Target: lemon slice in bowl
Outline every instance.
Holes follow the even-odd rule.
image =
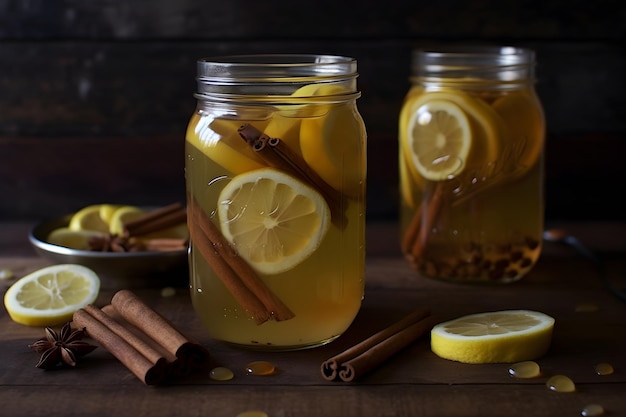
[[[141,208],[134,206],[122,206],[115,210],[110,218],[109,227],[108,231],[112,234],[119,235],[123,235],[125,231],[124,230],[124,223],[137,218],[145,214],[145,210]]]
[[[100,290],[100,280],[96,273],[87,267],[75,264],[62,264],[42,268],[16,281],[5,293],[4,301],[5,307],[11,319],[18,323],[30,326],[51,326],[61,324],[70,320],[74,312],[87,305],[95,302]]]
[[[468,315],[436,325],[431,331],[431,348],[433,352],[442,358],[466,363],[508,363],[535,359],[545,354],[550,346],[555,319],[543,313],[527,310],[506,310]]]
[[[54,230],[48,235],[46,241],[51,244],[79,250],[91,250],[89,243],[90,239],[104,236],[102,232],[91,230],[73,230],[67,227],[62,227]]]
[[[91,230],[106,233],[110,230],[108,224],[101,216],[101,211],[102,205],[98,204],[84,207],[73,215],[70,219],[69,228],[76,231],[83,230]]]
[[[301,181],[274,169],[265,168],[238,175],[231,180],[220,193],[217,208],[221,230],[224,236],[235,248],[239,254],[258,272],[266,274],[276,274],[291,269],[309,257],[319,246],[329,227],[330,211],[323,197],[315,190]]]

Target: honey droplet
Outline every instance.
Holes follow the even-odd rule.
[[[537,377],[541,375],[540,367],[536,362],[532,361],[524,361],[513,364],[509,369],[509,374],[517,378],[522,378],[524,379]]]
[[[582,417],[597,417],[602,416],[606,413],[604,409],[601,405],[597,404],[590,404],[585,406],[581,412]]]
[[[245,411],[236,415],[236,417],[268,417],[268,414],[262,411],[252,410],[248,411]]]
[[[211,370],[209,375],[211,379],[218,381],[225,381],[230,380],[234,378],[234,373],[229,369],[225,367],[216,367]]]
[[[614,369],[612,365],[608,363],[599,363],[594,366],[595,372],[599,375],[609,375],[614,373]]]
[[[246,369],[246,373],[250,375],[265,376],[274,374],[275,370],[275,366],[271,362],[263,361],[254,361],[247,364]]]
[[[599,307],[597,304],[589,303],[580,303],[576,305],[575,310],[577,312],[586,313],[590,313],[599,311]]]
[[[546,381],[546,386],[552,391],[565,393],[574,392],[576,390],[574,382],[568,377],[564,375],[554,375]]]

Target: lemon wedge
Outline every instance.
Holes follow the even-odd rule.
[[[91,230],[73,230],[68,227],[63,227],[53,230],[47,237],[46,241],[51,244],[79,250],[90,250],[89,240],[93,238],[103,236],[102,232]]]
[[[61,324],[70,320],[74,312],[87,305],[95,302],[100,290],[100,280],[96,273],[90,269],[80,265],[72,264],[61,264],[40,269],[16,281],[5,293],[4,302],[7,311],[12,320],[18,323],[30,326],[51,326]]]
[[[217,208],[221,231],[226,239],[233,244],[239,254],[258,272],[268,274],[276,274],[291,269],[309,257],[319,246],[329,227],[330,213],[328,205],[319,193],[304,183],[280,171],[268,168],[264,168],[238,175],[231,180],[220,193]]]
[[[109,224],[100,215],[102,205],[98,204],[84,207],[72,216],[68,228],[75,231],[86,230],[98,231],[106,234],[109,230]]]
[[[522,310],[507,310],[468,315],[436,325],[431,331],[431,348],[433,352],[442,358],[466,363],[509,363],[535,359],[545,354],[550,346],[555,319],[545,314],[536,311]]]
[[[408,120],[406,131],[401,130],[401,139],[404,139],[403,151],[411,156],[415,167],[421,176],[429,180],[440,181],[459,176],[469,167],[480,169],[497,159],[502,145],[506,141],[503,121],[493,109],[485,103],[460,91],[436,91],[413,95],[406,107],[408,114],[403,117]]]

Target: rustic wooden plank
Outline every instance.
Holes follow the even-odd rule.
[[[232,39],[269,37],[274,38],[311,38],[398,37],[410,35],[416,37],[454,39],[503,37],[514,38],[552,38],[591,39],[623,38],[626,33],[622,24],[624,4],[608,0],[592,2],[578,1],[569,2],[566,7],[560,1],[488,0],[477,2],[444,2],[397,0],[382,2],[363,3],[320,0],[304,10],[290,0],[274,0],[270,3],[241,0],[207,3],[201,0],[190,0],[179,2],[139,0],[129,3],[122,0],[109,0],[105,2],[84,2],[69,0],[52,2],[6,2],[1,4],[0,37],[41,38],[96,38],[100,37],[121,39],[170,38]]]

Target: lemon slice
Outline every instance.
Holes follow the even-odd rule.
[[[122,235],[124,234],[124,223],[136,218],[145,214],[145,210],[135,206],[123,206],[114,211],[111,217],[108,230],[111,234]]]
[[[72,264],[62,264],[48,267],[38,270],[16,281],[5,293],[4,302],[7,311],[12,320],[18,323],[31,326],[51,326],[61,324],[70,320],[74,312],[83,307],[94,302],[98,295],[100,287],[100,280],[96,273],[90,269],[80,265]]]
[[[91,230],[72,230],[68,227],[64,227],[53,230],[47,237],[46,241],[51,244],[79,250],[90,250],[89,240],[95,237],[99,237],[104,236],[102,232]]]
[[[111,204],[101,204],[100,207],[100,216],[103,221],[108,224],[110,224],[112,218],[115,211],[122,207],[121,205]]]
[[[539,312],[524,310],[509,310],[474,314],[438,324],[431,331],[431,348],[434,353],[443,358],[466,363],[508,363],[535,359],[545,354],[550,346],[555,319],[547,315]]]
[[[543,113],[537,97],[525,92],[516,92],[504,96],[496,100],[492,106],[504,121],[504,125],[509,129],[508,158],[502,165],[507,169],[511,171],[512,179],[519,177],[528,171],[539,158],[543,147],[545,125]]]
[[[460,107],[451,102],[442,100],[432,100],[420,107],[413,115],[409,123],[409,137],[412,154],[415,165],[423,177],[435,181],[440,181],[462,172],[467,160],[472,143],[472,135],[468,118]]]
[[[437,91],[413,95],[407,107],[409,112],[404,151],[410,154],[419,174],[428,180],[439,181],[458,176],[470,166],[477,171],[495,161],[506,138],[503,121],[493,109],[485,103],[460,91]]]
[[[83,208],[74,214],[71,218],[68,227],[72,230],[78,231],[83,230],[88,230],[97,231],[105,233],[109,232],[109,227],[108,223],[104,221],[100,214],[102,204],[97,205],[91,205]]]
[[[222,233],[234,246],[240,255],[254,268],[260,273],[275,274],[291,269],[310,256],[319,246],[329,227],[330,211],[324,199],[318,192],[302,182],[277,170],[266,168],[242,174],[233,178],[224,188],[220,194],[217,209]]]
[[[238,129],[242,123],[241,121],[210,117],[193,114],[186,135],[186,140],[206,155],[213,161],[234,174],[239,174],[248,171],[264,167],[264,163],[238,134]],[[260,125],[254,124],[260,130],[265,127],[265,122]]]
[[[366,166],[364,149],[365,129],[362,120],[352,103],[329,106],[328,112],[323,116],[302,119],[300,133],[300,146],[303,157],[309,166],[317,172],[324,181],[348,197],[357,197],[361,192],[366,172]]]

